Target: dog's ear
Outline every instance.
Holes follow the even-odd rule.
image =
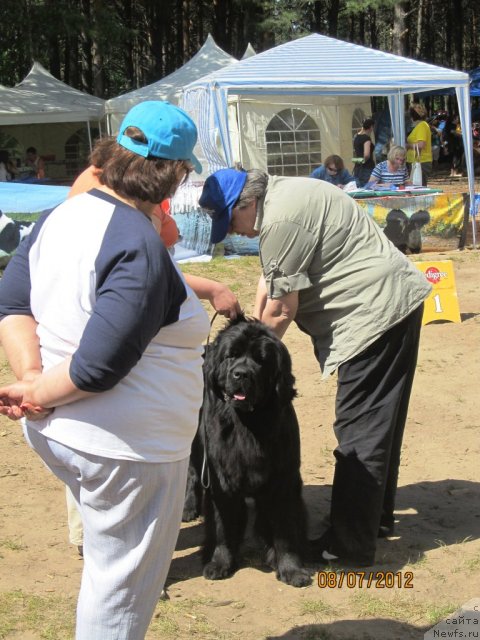
[[[295,378],[292,373],[292,365],[290,355],[285,345],[279,340],[278,349],[276,349],[277,363],[277,373],[278,371],[275,390],[280,403],[287,404],[298,394],[294,386],[295,382]]]
[[[219,386],[217,377],[219,369],[221,363],[218,362],[218,351],[215,340],[214,342],[206,345],[204,355],[203,373],[204,377],[205,388],[212,390],[217,397],[222,398],[223,394]]]
[[[425,210],[419,210],[413,214],[410,218],[409,223],[409,231],[413,228],[419,229],[429,223],[431,218],[429,212]]]

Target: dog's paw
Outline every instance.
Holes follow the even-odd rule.
[[[198,518],[200,514],[199,513],[198,509],[185,506],[183,510],[182,517],[182,522],[190,522]]]
[[[296,587],[300,587],[309,586],[312,581],[312,577],[310,572],[307,569],[298,568],[294,569],[290,569],[277,572],[278,579],[287,584]]]
[[[230,566],[220,564],[214,561],[210,561],[209,563],[205,565],[203,571],[203,575],[206,579],[215,580],[219,580],[227,578],[233,574],[234,568]]]

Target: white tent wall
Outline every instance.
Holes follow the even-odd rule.
[[[34,146],[40,155],[54,158],[46,162],[47,177],[54,179],[72,179],[86,164],[92,141],[92,128],[100,128],[104,110],[104,100],[77,90],[54,77],[40,63],[35,62],[24,80],[14,87],[0,87],[0,148],[8,150],[14,158],[23,159],[27,147]]]
[[[318,128],[320,135],[320,151],[322,159],[332,154],[341,155],[349,171],[354,169],[351,160],[353,153],[352,141],[355,127],[359,124],[354,115],[360,116],[360,121],[371,114],[370,98],[359,96],[311,96],[307,97],[291,96],[232,96],[229,100],[229,126],[234,162],[240,162],[244,168],[257,168],[267,171],[268,162],[267,157],[266,130],[273,117],[285,110],[296,109],[311,117]]]
[[[0,148],[7,150],[14,161],[19,160],[22,164],[25,157],[26,149],[31,146],[35,147],[39,155],[46,158],[45,166],[47,178],[53,179],[74,178],[87,163],[90,150],[89,145],[89,136],[86,123],[78,122],[64,122],[60,123],[48,123],[48,125],[32,124],[27,124],[4,126],[0,126]]]

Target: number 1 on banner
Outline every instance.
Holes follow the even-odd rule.
[[[426,278],[432,285],[433,289],[431,293],[425,301],[424,312],[422,322],[424,325],[430,322],[441,320],[447,320],[453,322],[461,322],[461,318],[459,308],[452,261],[448,260],[447,261],[427,262],[415,262],[416,267],[424,273]]]
[[[443,310],[441,306],[440,300],[440,296],[439,294],[435,294],[437,295],[433,296],[433,300],[435,305],[435,312],[438,313],[442,313]]]

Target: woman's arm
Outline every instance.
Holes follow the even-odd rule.
[[[193,290],[199,298],[208,300],[214,309],[220,314],[234,320],[241,311],[237,297],[227,286],[222,283],[206,278],[189,274],[183,274],[187,283]]]
[[[47,415],[46,409],[52,408],[63,405],[94,395],[92,392],[82,391],[75,386],[71,379],[69,371],[71,358],[69,357],[54,367],[32,379],[25,379],[0,388],[0,413],[12,419],[17,419],[24,416],[28,418],[39,417],[39,413]]]
[[[364,142],[363,149],[363,156],[364,162],[367,162],[370,158],[371,154],[370,150],[373,143],[369,140]]]
[[[413,143],[407,143],[405,146],[407,150],[410,149],[414,149],[417,147],[419,151],[426,147],[426,142],[423,140],[419,140]]]
[[[36,175],[37,179],[44,179],[45,177],[45,163],[43,159],[44,158],[39,158],[37,166],[37,173]]]
[[[0,323],[0,339],[11,368],[18,382],[0,389],[0,396],[3,402],[0,412],[13,419],[17,419],[25,415],[31,419],[35,417],[45,417],[50,411],[46,409],[91,395],[76,388],[70,378],[68,371],[70,363],[68,359],[47,373],[42,374],[42,365],[38,338],[36,332],[37,323],[32,316],[12,315],[4,318]]]
[[[30,377],[38,375],[42,370],[39,342],[36,332],[37,323],[32,316],[22,315],[11,315],[3,318],[0,324],[0,340],[11,369],[18,380],[27,379]]]

